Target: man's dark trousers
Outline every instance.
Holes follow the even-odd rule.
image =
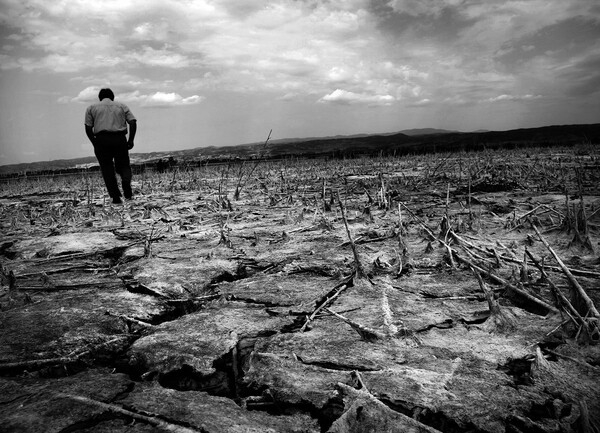
[[[121,194],[117,183],[116,172],[121,176],[123,195],[128,199],[132,197],[131,181],[132,175],[128,150],[128,145],[125,133],[110,133],[102,132],[97,134],[94,146],[94,151],[100,166],[102,175],[109,194],[113,200],[120,198]]]

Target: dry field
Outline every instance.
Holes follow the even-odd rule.
[[[600,148],[588,145],[574,147],[335,160],[291,160],[239,163],[143,174],[134,177],[135,200],[117,206],[108,204],[99,174],[9,180],[0,185],[0,259],[2,267],[0,297],[0,430],[10,432],[424,432],[600,432],[600,315]]]

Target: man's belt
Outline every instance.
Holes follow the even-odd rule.
[[[116,131],[111,131],[103,130],[98,132],[94,135],[126,135],[127,131],[126,130]]]

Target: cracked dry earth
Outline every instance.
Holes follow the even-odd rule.
[[[249,192],[223,210],[211,195],[186,191],[144,193],[122,207],[92,205],[78,222],[47,227],[14,223],[28,209],[72,206],[60,195],[4,196],[1,201],[3,216],[14,215],[12,223],[5,219],[0,250],[3,268],[0,326],[0,430],[8,432],[425,432],[586,432],[600,425],[600,352],[594,335],[585,336],[554,303],[550,287],[531,263],[525,271],[521,263],[526,245],[536,258],[545,257],[549,279],[568,296],[568,282],[531,227],[518,217],[531,212],[542,227],[551,225],[552,213],[543,209],[562,209],[564,196],[518,189],[473,193],[474,222],[468,229],[464,194],[452,189],[447,211],[455,238],[442,231],[441,242],[430,238],[425,227],[438,237],[446,203],[445,183],[434,183],[401,191],[402,205],[365,209],[367,198],[362,189],[343,194],[348,226],[367,276],[357,275],[355,260],[339,206],[323,207],[317,198],[312,206],[297,196],[278,201]],[[598,306],[600,268],[597,254],[567,244],[573,237],[564,230],[550,230],[544,234]],[[509,323],[499,324],[473,271],[464,257],[521,290],[516,292],[483,273],[483,287],[496,294],[502,317],[510,317]],[[599,207],[600,196],[585,197],[588,205]],[[592,239],[598,239],[591,223],[600,221],[597,212],[590,220]],[[540,303],[522,296],[524,291]]]

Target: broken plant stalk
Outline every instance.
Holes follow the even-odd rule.
[[[357,278],[362,279],[366,277],[366,274],[363,267],[357,250],[356,245],[352,237],[348,224],[345,209],[342,203],[338,192],[338,202],[341,212],[345,227],[347,233],[353,253],[355,261],[355,273]]]
[[[474,269],[486,274],[492,279],[504,286],[508,288],[515,293],[526,299],[530,302],[552,313],[558,313],[558,310],[549,304],[535,297],[523,290],[511,284],[507,281],[489,272],[467,259],[459,255],[456,250],[455,250],[442,240],[438,239],[439,242],[443,245],[460,261]],[[407,207],[401,203],[431,237],[435,240],[435,237],[429,228]]]
[[[597,323],[591,323],[582,317],[577,310],[560,290],[549,278],[542,264],[532,256],[528,249],[524,249],[526,253],[540,272],[542,276],[548,283],[552,291],[556,298],[556,303],[559,308],[562,308],[569,318],[569,319],[573,321],[576,326],[580,326],[584,328],[590,340],[595,340],[600,333]]]
[[[495,248],[492,253],[468,241],[459,235],[454,230],[450,230],[450,235],[458,244],[462,244],[487,255],[493,254],[499,264],[502,261],[518,264],[522,264],[522,260],[518,259],[511,250],[500,242],[496,241],[497,244],[508,252],[512,257],[500,256]],[[600,278],[600,273],[591,271],[571,268],[568,268],[572,274],[591,278]],[[562,272],[561,267],[551,266],[546,266],[546,269],[553,271]]]
[[[266,140],[262,146],[262,148],[258,158],[251,169],[247,174],[246,178],[244,180],[244,172],[242,171],[243,165],[240,167],[240,171],[238,175],[238,179],[234,194],[234,200],[239,200],[240,194],[242,190],[245,186],[262,160],[269,140],[271,136],[272,130],[271,129]]]
[[[66,356],[51,358],[38,359],[5,363],[0,363],[0,373],[13,373],[19,371],[29,371],[38,370],[42,368],[60,365],[65,366],[79,361],[86,356],[90,356],[102,349],[116,343],[120,343],[131,342],[131,335],[126,335],[124,336],[119,336],[112,339],[93,346],[90,349],[70,354]]]
[[[141,422],[147,424],[164,431],[180,433],[199,433],[205,429],[199,430],[177,424],[161,419],[159,415],[151,414],[143,414],[132,411],[111,403],[107,403],[89,398],[84,396],[62,393],[57,393],[55,397],[63,398],[98,408],[104,411],[115,413]]]
[[[154,326],[153,324],[146,322],[140,320],[132,317],[116,313],[114,313],[110,311],[105,311],[105,315],[118,318],[124,321],[127,325],[135,324],[145,329],[148,328],[153,328]]]
[[[456,258],[468,266],[486,275],[493,280],[517,294],[531,303],[542,308],[548,312],[554,313],[558,313],[557,309],[544,301],[535,297],[527,292],[512,284],[500,277],[489,272],[467,259],[459,255],[454,251]]]
[[[486,321],[483,328],[490,332],[494,331],[505,332],[512,331],[516,326],[515,318],[501,308],[498,302],[494,297],[494,292],[488,288],[478,271],[471,267],[471,269],[478,281],[479,285],[487,300],[490,312],[490,316]]]
[[[423,221],[403,203],[399,201],[399,204],[403,206],[409,213],[419,224],[426,232],[430,237],[429,241],[432,241],[436,239],[436,237]]]
[[[305,324],[300,328],[300,332],[304,332],[311,321],[313,321],[317,314],[323,309],[337,298],[352,282],[353,276],[347,279],[334,288],[334,293],[323,302],[315,308],[315,309],[306,320]]]
[[[577,299],[576,306],[585,308],[585,311],[579,311],[584,316],[590,316],[597,320],[600,320],[600,315],[593,302],[579,283],[557,254],[542,235],[536,226],[532,224],[532,226],[539,238],[553,256],[566,276],[570,284],[572,298]]]
[[[369,328],[343,316],[327,308],[323,308],[326,312],[338,318],[346,323],[352,327],[360,336],[363,340],[368,342],[372,342],[385,339],[386,337],[384,334],[376,330]]]

